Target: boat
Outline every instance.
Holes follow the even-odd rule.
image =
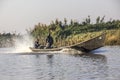
[[[83,52],[88,52],[99,48],[104,46],[104,42],[106,34],[105,33],[98,36],[88,40],[75,44],[70,46],[66,46],[58,48],[57,47],[53,48],[45,49],[44,48],[40,49],[38,47],[38,49],[30,47],[30,49],[34,52],[47,52],[52,51],[50,52],[55,51],[59,51],[65,48],[70,48],[82,51]]]

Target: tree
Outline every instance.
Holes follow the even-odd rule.
[[[104,21],[105,16],[104,15],[100,21],[100,23],[103,23]]]
[[[100,16],[98,16],[96,20],[96,24],[98,24],[100,21]]]
[[[70,25],[74,25],[72,24],[74,23],[72,19],[71,18]]]
[[[64,18],[64,24],[67,25],[67,20],[68,19]]]
[[[89,15],[87,19],[86,17],[86,23],[89,24],[90,24],[91,20],[90,21],[90,17]]]
[[[55,21],[56,26],[57,25],[59,24],[59,20],[57,18]]]

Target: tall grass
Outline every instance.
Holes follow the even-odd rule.
[[[120,45],[120,29],[116,30],[111,30],[107,31],[107,33],[105,41],[105,45]]]

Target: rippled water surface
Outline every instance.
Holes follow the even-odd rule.
[[[33,54],[25,53],[27,54],[19,53],[11,53],[11,49],[10,48],[8,49],[1,48],[0,51],[0,80],[120,80],[120,48],[119,46],[115,46],[111,47],[108,46],[104,47],[103,47],[92,52],[84,55],[74,55],[59,53],[55,54],[47,53],[42,54],[32,53]],[[6,52],[7,50],[7,53],[3,53]]]

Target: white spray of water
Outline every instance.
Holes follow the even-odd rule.
[[[60,51],[60,52],[64,54],[83,54],[83,52],[82,51],[70,48],[65,48]]]
[[[25,35],[23,35],[22,38],[18,38],[14,39],[15,43],[14,41],[15,45],[14,48],[15,46],[15,50],[13,52],[17,53],[24,52],[31,52],[31,49],[30,51],[29,47],[33,47],[33,41],[34,43],[33,38],[33,37],[27,34]]]

